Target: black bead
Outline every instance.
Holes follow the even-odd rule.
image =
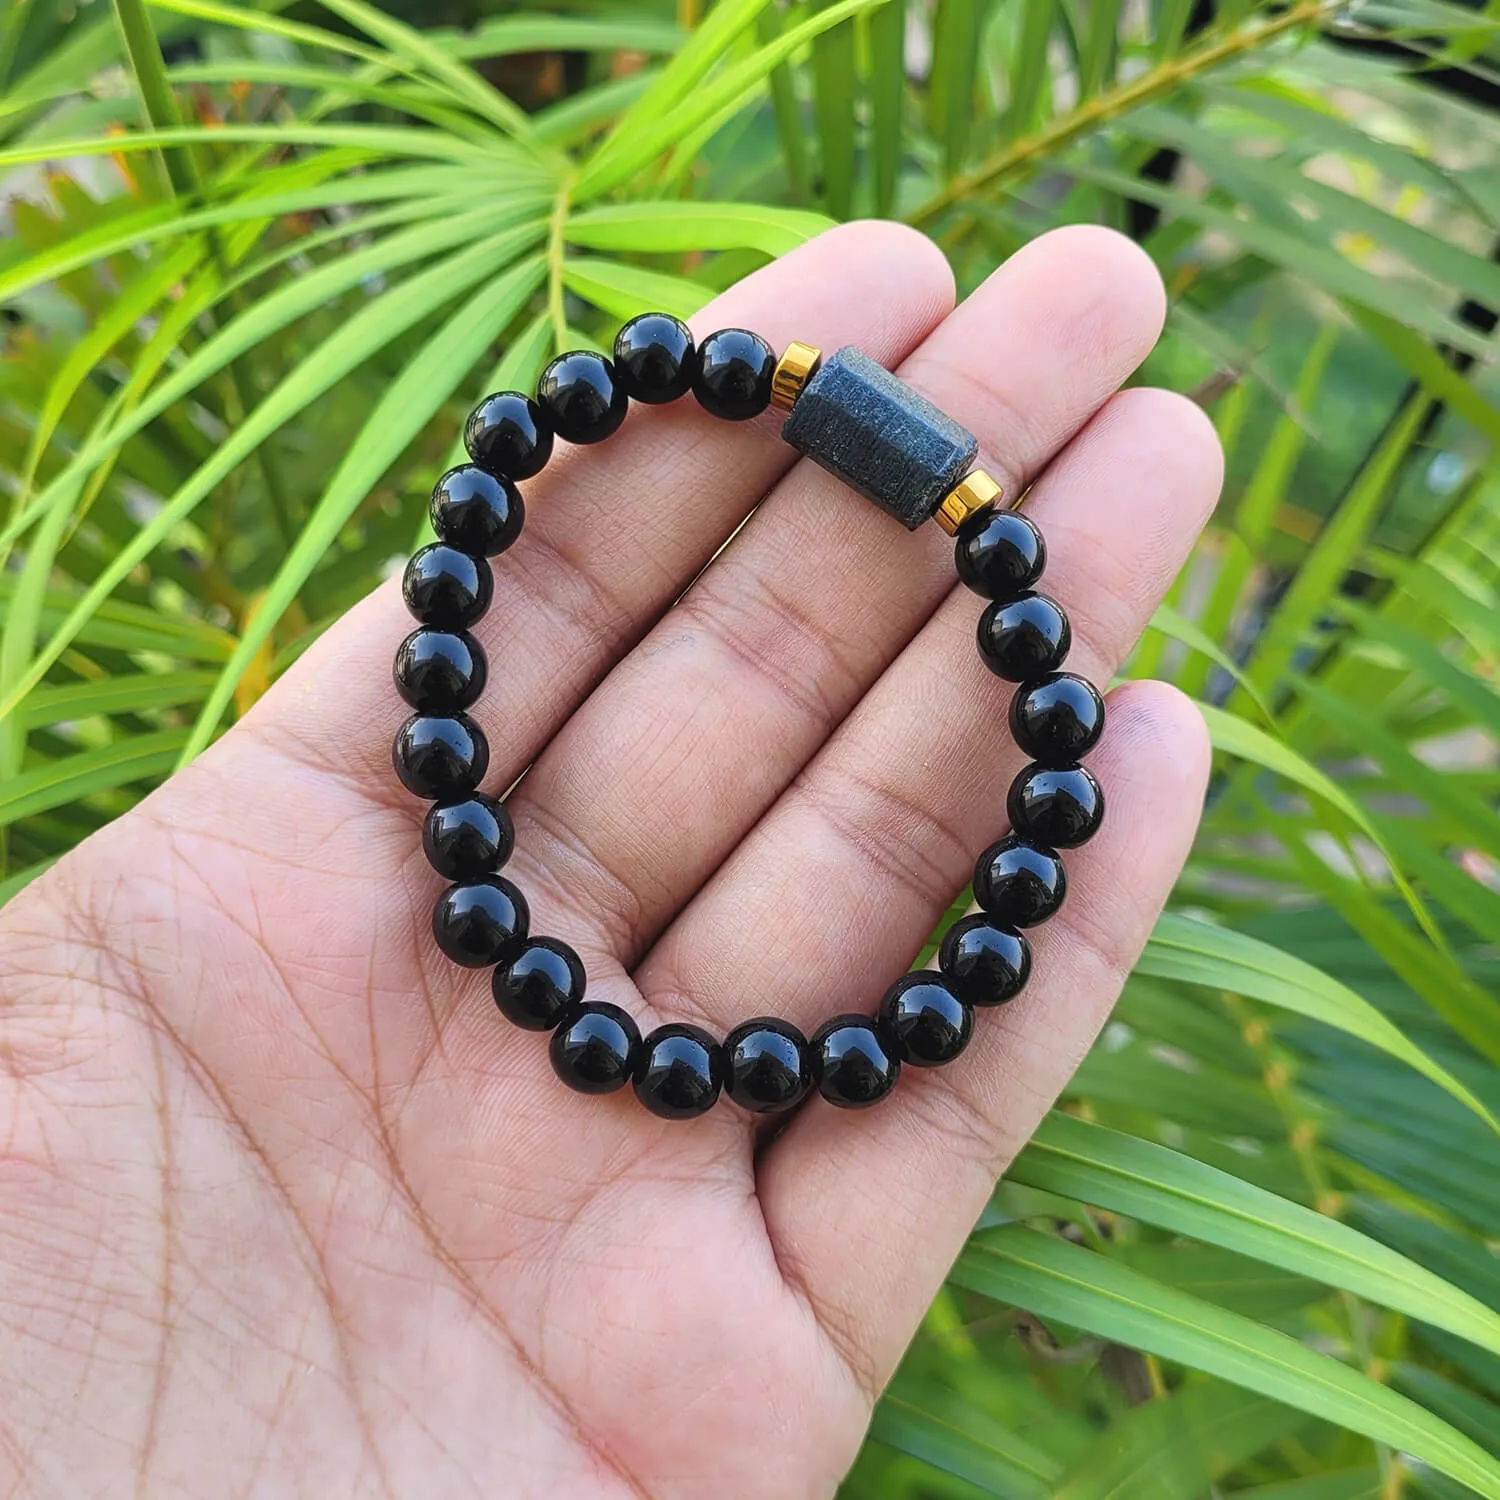
[[[1024,769],[1010,786],[1006,809],[1014,832],[1057,848],[1069,848],[1083,844],[1097,832],[1104,815],[1104,796],[1097,779],[1083,766],[1048,768],[1033,764]]]
[[[428,812],[423,829],[423,848],[432,867],[441,875],[453,881],[467,881],[492,872],[508,861],[514,845],[514,830],[510,815],[502,803],[484,794],[476,793],[461,801],[436,803]]]
[[[985,850],[976,863],[973,878],[974,897],[985,912],[1003,926],[1022,928],[1034,926],[1048,919],[1060,908],[1066,895],[1067,881],[1063,862],[1053,849],[1041,846],[1013,833]]]
[[[760,1113],[779,1113],[795,1107],[806,1096],[813,1084],[808,1042],[798,1027],[777,1018],[759,1017],[740,1024],[725,1039],[726,1070],[725,1093],[734,1103],[747,1110]]]
[[[934,971],[917,971],[904,976],[888,989],[878,1009],[878,1019],[883,1033],[902,1060],[921,1067],[937,1066],[956,1058],[968,1044],[973,1030],[973,1011],[951,988],[944,976]]]
[[[960,527],[955,540],[955,566],[961,580],[969,589],[991,600],[1005,601],[1031,589],[1041,577],[1046,563],[1046,547],[1040,532],[1027,518],[1011,510],[990,510],[969,518]]]
[[[477,640],[466,632],[448,632],[425,628],[414,631],[401,643],[394,660],[393,677],[398,693],[412,707],[422,714],[448,715],[471,706],[482,694],[487,676],[487,659]]]
[[[969,1005],[998,1005],[1012,998],[1023,989],[1029,977],[1031,965],[1030,945],[1020,932],[996,924],[988,915],[978,913],[962,918],[947,931],[939,949],[939,967],[953,991]]]
[[[519,391],[505,391],[488,396],[470,415],[465,426],[464,439],[466,450],[475,463],[492,472],[512,480],[523,480],[540,472],[549,460],[553,447],[553,428],[536,402]]]
[[[635,1095],[648,1110],[662,1118],[674,1120],[693,1118],[707,1112],[717,1100],[724,1082],[725,1061],[723,1048],[704,1029],[684,1023],[672,1023],[659,1027],[645,1037],[632,1072]]]
[[[1057,670],[1062,665],[1071,644],[1071,630],[1065,613],[1051,598],[1037,593],[1025,593],[1011,601],[991,603],[982,614],[978,629],[978,644],[981,657],[994,674],[1012,682],[1027,682]]]
[[[512,480],[491,473],[471,463],[448,470],[438,481],[431,496],[430,515],[434,531],[442,541],[474,557],[493,557],[507,550],[520,535],[524,522],[524,503]]]
[[[520,890],[503,876],[492,875],[450,886],[439,898],[433,911],[432,928],[438,947],[453,961],[465,967],[477,968],[502,962],[526,937],[529,920],[528,904]]]
[[[693,384],[694,393],[701,406],[714,416],[730,420],[743,420],[757,416],[769,406],[772,377],[778,360],[770,345],[760,336],[743,329],[724,329],[706,336],[699,348],[699,368]]]
[[[434,542],[419,549],[408,562],[402,581],[403,596],[410,612],[420,623],[446,630],[464,629],[476,623],[488,609],[493,593],[493,577],[488,564],[482,557],[474,557],[443,542]]]
[[[628,399],[608,360],[593,351],[582,350],[561,354],[545,367],[538,383],[538,401],[558,436],[573,444],[586,445],[604,441],[619,428],[628,410]]]
[[[615,341],[613,362],[616,378],[630,398],[645,404],[663,404],[678,399],[691,389],[698,367],[697,351],[690,330],[680,320],[665,313],[646,313],[631,319],[621,327]]]
[[[498,1008],[512,1023],[527,1030],[550,1031],[558,1025],[582,1002],[586,987],[586,974],[581,959],[569,946],[554,938],[532,938],[510,960],[497,967],[492,978],[492,991]]]
[[[825,1100],[841,1108],[863,1108],[878,1102],[895,1087],[900,1071],[900,1059],[883,1039],[871,1017],[849,1013],[832,1018],[815,1032],[809,1043],[814,1083]]]
[[[1018,748],[1044,765],[1058,767],[1075,763],[1096,745],[1103,731],[1105,714],[1103,699],[1091,683],[1072,673],[1055,673],[1019,688],[1012,698],[1009,716],[1012,735]]]
[[[392,751],[393,766],[402,784],[415,795],[430,800],[452,799],[463,796],[476,787],[488,769],[489,747],[481,728],[466,715],[461,713],[451,716],[412,715],[402,724],[394,739]]]
[[[563,1083],[582,1093],[603,1094],[621,1089],[631,1077],[641,1044],[640,1032],[629,1014],[608,1002],[584,1002],[552,1035],[548,1050],[554,1070]]]

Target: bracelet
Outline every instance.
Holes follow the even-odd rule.
[[[1018,510],[1001,508],[1001,487],[976,463],[977,439],[890,373],[851,346],[823,360],[817,348],[793,342],[779,359],[764,339],[743,329],[721,329],[695,344],[688,327],[670,315],[650,312],[623,325],[610,360],[592,351],[565,352],[546,365],[534,400],[515,390],[490,395],[471,413],[463,435],[471,462],[444,473],[433,491],[430,516],[438,540],[417,550],[404,573],[402,594],[418,626],[396,650],[394,684],[413,712],[396,733],[392,762],[404,787],[431,802],[421,835],[428,862],[451,883],[437,900],[431,925],[438,947],[460,966],[493,967],[492,988],[499,1011],[521,1029],[550,1033],[550,1061],[561,1082],[583,1093],[608,1094],[630,1083],[646,1108],[668,1120],[701,1116],[723,1093],[745,1110],[772,1115],[797,1107],[813,1090],[844,1109],[870,1106],[892,1091],[904,1063],[930,1068],[958,1057],[972,1035],[975,1007],[998,1005],[1017,995],[1029,979],[1032,955],[1024,932],[1058,911],[1066,892],[1060,849],[1081,845],[1100,827],[1105,799],[1096,778],[1079,763],[1103,732],[1104,702],[1089,681],[1061,670],[1072,634],[1059,603],[1037,590],[1047,558],[1042,535]],[[526,898],[499,870],[514,849],[514,826],[503,802],[476,790],[490,762],[486,736],[468,713],[486,685],[486,656],[471,632],[493,598],[491,560],[513,544],[523,528],[524,504],[516,484],[542,471],[558,438],[579,446],[601,442],[620,428],[631,400],[657,406],[690,392],[709,413],[727,420],[753,419],[772,405],[787,412],[782,438],[913,530],[930,516],[954,539],[957,576],[988,602],[978,623],[978,651],[991,672],[1016,685],[1008,720],[1017,745],[1034,760],[1016,776],[1006,800],[1011,832],[979,856],[972,881],[979,912],[957,921],[940,942],[937,969],[907,973],[887,990],[875,1016],[838,1014],[808,1037],[774,1016],[746,1020],[720,1042],[699,1026],[672,1022],[643,1037],[629,1014],[613,1004],[585,1000],[585,967],[567,943],[530,933]]]

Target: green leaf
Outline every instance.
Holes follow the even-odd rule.
[[[657,309],[685,319],[699,310],[710,298],[711,292],[699,283],[599,257],[564,260],[563,281],[571,291],[622,322],[642,312]]]
[[[871,1424],[870,1437],[974,1485],[987,1494],[1011,1500],[1047,1500],[1061,1468],[1048,1455],[967,1402],[935,1385],[921,1392],[920,1399],[898,1390],[888,1393],[877,1406]]]
[[[903,122],[906,82],[904,57],[907,19],[907,0],[891,0],[869,18],[871,65],[868,89],[871,115],[870,144],[874,184],[874,210],[877,216],[890,217],[895,204],[903,151]]]
[[[564,236],[571,245],[598,250],[666,253],[751,248],[770,256],[781,256],[832,226],[833,221],[820,213],[755,204],[647,201],[598,207],[569,217]]]
[[[23,726],[33,727],[85,719],[91,717],[156,711],[202,701],[212,687],[216,674],[204,671],[176,671],[172,672],[140,672],[57,685],[43,684],[28,697],[19,715]]]
[[[18,820],[111,789],[162,776],[171,770],[188,733],[182,729],[172,729],[124,738],[102,748],[60,758],[11,777],[0,789],[0,827],[8,826]]]
[[[817,35],[812,44],[812,73],[814,85],[814,110],[819,139],[823,193],[830,212],[838,219],[846,219],[852,214],[855,164],[856,91],[854,28],[850,21]],[[826,6],[829,0],[816,0],[819,6]]]

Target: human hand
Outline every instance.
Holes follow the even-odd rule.
[[[390,686],[390,655],[410,625],[393,584],[344,618],[211,750],[0,911],[0,1494],[194,1496],[777,1497],[829,1496],[856,1452],[874,1402],[991,1190],[1094,1038],[1178,871],[1195,827],[1209,760],[1202,721],[1173,689],[1139,682],[1115,691],[1095,766],[1110,803],[1103,831],[1069,860],[1070,899],[1035,939],[1034,977],[1017,1000],[980,1014],[970,1049],[947,1069],[910,1073],[878,1109],[850,1115],[813,1100],[774,1136],[728,1104],[687,1125],[656,1120],[628,1095],[576,1096],[553,1077],[542,1040],[497,1016],[485,972],[458,969],[434,949],[428,919],[442,882],[422,859],[419,804],[392,777],[389,741],[406,711]],[[587,963],[590,997],[617,1002],[641,1023],[699,1019],[720,1034],[751,1014],[782,1014],[809,1030],[836,1011],[868,1009],[911,960],[1003,824],[1005,790],[1022,761],[1004,729],[1007,687],[986,672],[972,645],[980,601],[953,582],[951,544],[932,526],[910,535],[755,425],[717,423],[688,402],[634,413],[607,446],[564,452],[527,489],[527,528],[496,566],[496,600],[480,631],[492,669],[477,715],[492,743],[491,791],[532,767],[509,801],[533,930],[567,940]],[[1010,490],[1039,475],[1028,507],[1049,540],[1047,584],[1073,619],[1073,668],[1107,682],[1181,565],[1219,489],[1218,445],[1199,409],[1163,391],[1115,392],[1158,335],[1163,291],[1145,255],[1105,230],[1063,229],[1018,254],[955,312],[948,268],[932,244],[892,224],[836,229],[735,287],[695,320],[697,332],[740,323],[773,342],[858,343],[980,436],[983,463]],[[769,492],[744,529],[670,610],[747,511]]]

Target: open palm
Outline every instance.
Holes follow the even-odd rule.
[[[856,1451],[873,1403],[1006,1161],[1025,1140],[1098,1029],[1186,853],[1208,762],[1201,722],[1170,689],[1141,683],[1115,692],[1095,767],[1111,801],[1104,831],[1070,863],[1070,901],[1036,937],[1036,975],[1019,1000],[981,1015],[974,1045],[947,1070],[908,1076],[880,1109],[846,1115],[815,1100],[773,1137],[727,1104],[691,1125],[660,1122],[625,1095],[586,1099],[556,1082],[540,1039],[503,1023],[479,974],[438,955],[427,925],[440,886],[419,850],[420,807],[391,776],[389,742],[402,715],[388,663],[408,624],[395,587],[384,587],[344,619],[208,754],[39,880],[0,914],[0,1487],[4,1495],[774,1497],[829,1495]],[[564,453],[527,490],[528,526],[499,564],[486,628],[491,685],[476,711],[494,750],[488,789],[508,787],[519,843],[510,871],[531,900],[532,930],[566,939],[585,958],[591,995],[626,1006],[642,1024],[782,1014],[809,1029],[838,1010],[871,1010],[964,884],[976,853],[1002,832],[1005,790],[1021,759],[1004,732],[1005,692],[972,648],[978,601],[953,585],[950,548],[934,527],[910,535],[754,425],[718,424],[690,404],[636,412],[608,446]],[[866,349],[971,428],[1007,490],[1037,478],[1030,508],[1049,538],[1048,586],[1072,613],[1077,668],[1105,681],[1145,624],[1215,499],[1220,467],[1211,429],[1193,405],[1160,391],[1114,392],[1155,340],[1163,303],[1154,270],[1128,242],[1096,229],[1059,230],[1022,251],[957,311],[942,256],[910,231],[873,223],[834,230],[722,296],[696,323]]]

